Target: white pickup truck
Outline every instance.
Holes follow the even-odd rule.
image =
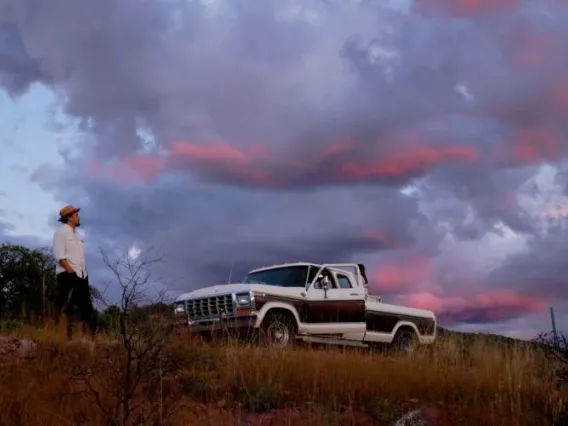
[[[368,282],[363,264],[318,264],[299,262],[264,267],[250,271],[240,283],[218,285],[199,289],[180,295],[174,303],[174,321],[187,327],[188,331],[202,334],[217,330],[242,331],[258,335],[265,345],[279,348],[293,345],[298,339],[307,342],[359,346],[373,346],[379,344],[389,344],[401,350],[411,351],[419,344],[432,344],[436,338],[436,318],[434,312],[383,303],[381,298],[367,294]]]

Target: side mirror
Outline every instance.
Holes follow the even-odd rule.
[[[318,289],[324,290],[326,299],[327,297],[327,292],[330,286],[331,282],[328,276],[323,276],[323,274],[319,275],[313,285],[314,288],[320,290]]]
[[[323,278],[322,283],[322,287],[324,291],[325,296],[324,296],[327,300],[327,294],[329,287],[330,282],[329,277],[327,277],[327,276]]]
[[[318,275],[314,283],[314,288],[317,289],[323,289],[324,287],[324,278],[322,274],[321,274],[319,275]]]

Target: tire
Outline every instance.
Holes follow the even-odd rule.
[[[260,344],[265,347],[280,349],[292,347],[295,345],[296,335],[296,325],[294,320],[287,314],[280,312],[276,312],[272,313],[268,313],[260,326],[259,335]]]
[[[414,353],[417,349],[418,344],[417,337],[414,331],[403,329],[398,331],[392,343],[392,349],[399,354],[410,355]]]

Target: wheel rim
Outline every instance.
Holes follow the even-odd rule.
[[[283,323],[279,321],[275,321],[270,324],[266,330],[267,343],[273,347],[283,347],[287,345],[290,339],[290,332],[287,326]]]
[[[404,336],[401,340],[399,344],[399,350],[401,350],[407,354],[409,354],[413,353],[414,349],[413,340],[410,336]]]

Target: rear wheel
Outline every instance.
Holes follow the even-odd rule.
[[[284,348],[294,346],[296,338],[296,327],[294,319],[291,316],[281,312],[276,312],[272,313],[268,313],[260,327],[259,334],[259,338],[261,345],[274,348]]]
[[[415,352],[418,344],[417,337],[414,331],[407,329],[403,329],[398,331],[392,343],[392,348],[396,352],[402,354],[411,354]]]

